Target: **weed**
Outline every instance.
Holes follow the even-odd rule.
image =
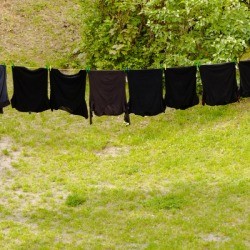
[[[166,210],[173,209],[180,209],[185,205],[186,201],[182,196],[171,194],[172,195],[168,195],[159,197],[155,197],[149,200],[144,203],[145,207],[149,207],[155,209],[161,210],[162,209],[168,209]]]
[[[8,149],[3,149],[2,152],[2,154],[6,156],[10,156],[10,153]]]
[[[66,200],[66,205],[70,207],[76,207],[81,205],[85,203],[86,202],[86,198],[84,196],[77,194],[71,194],[70,196],[69,194]]]

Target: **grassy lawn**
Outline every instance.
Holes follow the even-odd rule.
[[[185,111],[167,109],[165,113],[154,117],[142,117],[131,115],[131,126],[126,126],[123,122],[123,117],[94,117],[92,126],[83,118],[70,115],[62,111],[48,111],[38,114],[20,113],[8,107],[0,118],[0,145],[1,149],[0,190],[0,248],[5,249],[249,249],[249,188],[250,136],[250,99],[242,99],[241,102],[225,106],[212,107],[199,105]]]

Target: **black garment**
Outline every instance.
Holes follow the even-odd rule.
[[[17,109],[18,111],[25,112],[41,112],[49,109],[48,90],[48,71],[44,68],[40,68],[35,70],[31,70],[24,67],[13,66],[12,69],[13,79],[14,91],[13,96],[11,100],[12,107]]]
[[[95,70],[89,72],[90,94],[90,101],[89,99],[90,107],[90,118],[92,118],[92,111],[98,116],[107,115],[113,116],[120,115],[125,112],[125,121],[129,123],[129,118],[128,114],[125,87],[126,74],[122,71],[101,71]],[[92,124],[92,119],[90,121]]]
[[[241,61],[239,62],[240,80],[240,95],[243,97],[250,97],[250,60],[246,61]]]
[[[200,72],[203,88],[203,99],[202,101],[203,105],[206,104],[213,106],[214,105],[223,105],[235,102],[239,100],[238,93],[238,89],[236,79],[236,74],[235,63],[223,63],[225,64],[205,65],[200,65]]]
[[[166,106],[178,109],[185,109],[193,106],[198,104],[199,103],[199,99],[196,92],[196,71],[197,71],[195,66],[190,66],[192,67],[169,68],[165,70],[165,88],[166,86],[165,102]]]
[[[7,85],[6,81],[7,79],[6,70],[6,66],[2,65],[0,65],[0,113],[3,113],[3,108],[9,105],[10,104],[7,91]]]
[[[81,70],[76,74],[70,75],[66,75],[61,72],[57,69],[51,69],[50,74],[50,84],[51,88],[50,99],[50,105],[52,110],[54,109],[56,110],[61,109],[75,115],[79,115],[88,118],[88,112],[86,103],[85,99],[86,79],[86,71]]]
[[[164,108],[163,95],[163,84],[162,86],[163,78],[163,73],[161,69],[152,69],[150,70],[129,70],[127,74],[128,78],[129,90],[130,99],[129,100],[129,113],[133,113],[137,115],[146,116],[152,116],[164,112],[165,106]]]

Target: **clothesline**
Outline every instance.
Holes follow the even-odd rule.
[[[22,66],[28,68],[28,69],[32,69],[45,68],[49,70],[50,70],[53,68],[55,68],[61,71],[75,71],[86,70],[88,74],[88,72],[92,69],[91,68],[87,66],[88,67],[76,68],[63,68],[53,67],[52,65],[48,64],[49,65],[41,66]],[[17,66],[21,67],[19,65],[15,65],[13,62],[12,64],[0,63],[0,65],[4,65],[4,66],[12,68],[13,66]],[[160,65],[162,66],[156,67],[156,68],[165,70],[168,68],[172,68],[172,66]],[[194,67],[195,65],[198,69],[202,64],[200,61],[195,61],[193,65]],[[239,61],[236,60],[231,63],[235,63],[236,68],[238,71],[238,67]],[[131,69],[127,67],[122,71],[127,71]],[[210,64],[203,64],[205,65],[212,65],[212,63],[208,63]],[[184,67],[183,65],[181,66],[174,66],[177,67]],[[121,70],[120,68],[119,70]]]
[[[79,115],[89,119],[92,124],[93,113],[98,116],[106,115],[110,116],[124,114],[124,120],[130,124],[129,114],[132,113],[136,115],[151,116],[164,112],[166,107],[170,107],[178,109],[185,109],[199,104],[199,97],[196,92],[197,66],[169,68],[165,69],[163,74],[162,69],[156,69],[138,70],[130,69],[125,72],[121,70],[89,70],[89,72],[82,70],[73,75],[64,74],[58,69],[52,67],[49,75],[48,68],[38,68],[34,71],[28,69],[28,68],[12,65],[13,83],[14,92],[10,101],[8,98],[6,79],[7,75],[6,66],[0,65],[0,111],[11,103],[12,107],[22,112],[41,112],[49,109],[54,110],[61,109],[75,115]],[[239,97],[250,97],[250,61],[239,61],[240,79],[240,87],[237,86],[235,62],[221,64],[207,65],[200,65],[199,69],[202,85],[202,105],[225,105],[239,100]],[[85,100],[86,78],[88,72],[88,80],[89,109]],[[129,98],[127,102],[125,84],[126,80],[128,84],[128,94]]]
[[[28,69],[32,69],[45,68],[51,70],[49,69],[55,68],[61,71],[76,71],[85,70],[89,70],[91,69],[87,67],[83,68],[85,67],[81,68],[61,68],[53,67],[50,65],[47,65],[43,66],[22,66],[28,68]],[[16,66],[21,67],[23,67],[18,65],[12,64],[10,64],[0,63],[0,65],[5,65],[3,66],[11,68]]]

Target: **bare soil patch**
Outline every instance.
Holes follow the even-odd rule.
[[[207,242],[226,242],[230,240],[230,238],[228,237],[216,235],[211,233],[211,234],[206,235],[202,236],[202,239]]]
[[[14,170],[14,168],[12,166],[12,162],[16,160],[20,154],[20,151],[15,151],[12,149],[13,145],[13,143],[11,139],[7,137],[5,137],[0,139],[0,173],[5,170]]]
[[[102,157],[107,157],[111,156],[112,157],[116,157],[121,155],[128,154],[129,152],[129,148],[127,147],[118,147],[112,146],[108,146],[103,149],[104,150],[98,151],[97,150],[96,155]]]

